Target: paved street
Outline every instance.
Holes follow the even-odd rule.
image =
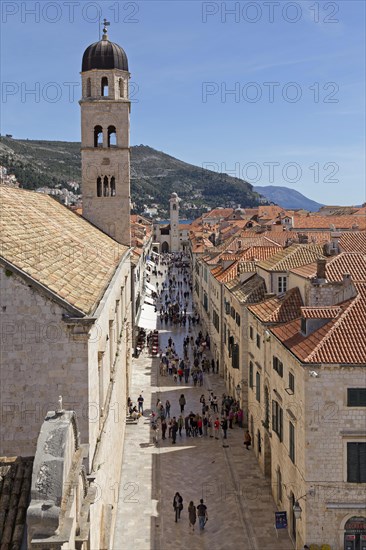
[[[160,398],[164,405],[167,398],[172,403],[171,416],[179,416],[178,398],[183,392],[187,400],[185,415],[191,411],[201,413],[200,395],[204,393],[207,399],[209,390],[214,391],[221,403],[221,395],[225,392],[223,380],[216,374],[206,374],[203,387],[194,387],[192,382],[186,384],[173,381],[173,377],[159,375],[159,359],[150,357],[145,349],[138,358],[133,360],[131,397],[134,402],[143,390],[145,414],[136,424],[127,424],[117,515],[117,522],[114,545],[114,550],[162,550],[174,548],[245,550],[291,550],[293,546],[285,532],[277,533],[274,527],[274,513],[276,509],[271,496],[270,485],[262,476],[252,451],[247,451],[243,444],[244,430],[237,427],[229,431],[228,438],[225,448],[222,440],[206,437],[187,438],[183,429],[181,438],[177,434],[177,445],[172,445],[171,439],[159,440],[158,446],[152,445],[149,414]],[[208,511],[208,521],[204,532],[199,532],[197,520],[194,534],[189,531],[187,510],[190,499],[197,505],[200,498],[204,498]],[[183,339],[188,331],[188,323],[186,327],[164,327],[161,331],[159,324],[160,347],[164,350],[171,335],[179,355],[183,357]],[[183,496],[184,504],[180,522],[175,523],[172,501],[176,490]],[[194,337],[200,328],[195,326]]]

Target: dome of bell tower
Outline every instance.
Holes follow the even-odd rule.
[[[83,72],[95,69],[103,70],[120,69],[118,70],[128,71],[128,61],[127,56],[122,47],[114,43],[109,40],[106,27],[104,27],[102,39],[88,46],[83,55],[82,64],[82,72]]]

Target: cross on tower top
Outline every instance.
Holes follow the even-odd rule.
[[[108,26],[110,26],[110,22],[108,22],[106,18],[104,18],[103,25],[103,40],[108,40],[107,29]]]

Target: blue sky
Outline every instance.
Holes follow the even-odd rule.
[[[191,163],[244,178],[254,185],[283,185],[294,188],[315,200],[329,204],[359,204],[365,200],[365,1],[322,2],[301,0],[294,2],[270,1],[220,2],[181,1],[166,2],[70,1],[15,2],[3,0],[1,6],[1,72],[2,76],[1,131],[20,138],[80,141],[80,116],[79,107],[81,58],[86,47],[98,39],[98,15],[110,20],[110,39],[123,47],[128,55],[132,86],[131,143],[148,145]]]

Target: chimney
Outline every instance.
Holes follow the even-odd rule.
[[[326,260],[322,258],[318,258],[317,261],[317,269],[316,278],[325,280],[326,278]]]

